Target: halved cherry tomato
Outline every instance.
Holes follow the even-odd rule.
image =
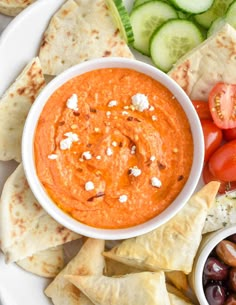
[[[208,102],[197,100],[192,100],[193,105],[196,110],[197,113],[200,119],[212,119],[212,117],[210,111]]]
[[[236,139],[236,127],[234,128],[228,129],[224,129],[223,132],[223,136],[226,141],[230,141]]]
[[[212,174],[219,179],[223,181],[236,181],[236,140],[235,140],[228,142],[223,145],[215,151],[209,159],[209,169]]]
[[[201,123],[203,131],[205,148],[205,152],[204,161],[206,162],[213,153],[220,145],[222,141],[223,136],[222,134],[222,130],[215,125],[213,121],[209,120],[201,120]]]
[[[209,95],[209,105],[211,114],[214,121],[216,125],[220,128],[225,129],[232,128],[236,127],[236,84],[234,85],[223,83],[219,83],[214,86]]]
[[[229,191],[236,190],[236,181],[232,182],[229,182],[221,181],[212,175],[212,173],[210,172],[208,163],[206,163],[203,169],[202,175],[204,183],[206,184],[212,181],[217,181],[221,183],[220,186],[218,193],[223,194]]]

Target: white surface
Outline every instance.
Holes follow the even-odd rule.
[[[0,95],[2,95],[30,59],[36,55],[43,33],[52,15],[65,0],[39,0],[32,5],[15,18],[5,30],[0,37]],[[47,284],[48,280],[33,275],[22,270],[14,264],[6,265],[2,254],[0,252],[0,302],[3,305],[47,305],[51,303],[44,294],[43,291]],[[17,165],[14,161],[9,162],[0,162],[0,192],[1,192],[4,182]],[[12,19],[3,15],[0,15],[0,33]]]
[[[0,37],[0,97],[14,80],[23,68],[37,53],[43,33],[52,15],[65,0],[38,0],[15,18],[2,34]],[[51,304],[44,294],[43,290],[49,281],[24,271],[14,264],[9,265],[5,265],[3,256],[0,252],[0,302],[3,305],[46,305]],[[0,193],[6,179],[16,166],[16,162],[0,162]],[[7,24],[11,19],[0,14],[0,32]],[[132,0],[126,0],[130,8]],[[139,55],[139,59],[147,60],[147,58]]]

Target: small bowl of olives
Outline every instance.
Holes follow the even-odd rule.
[[[202,241],[195,259],[193,269],[190,276],[190,282],[198,300],[201,305],[236,305],[236,225],[233,225],[206,235]]]

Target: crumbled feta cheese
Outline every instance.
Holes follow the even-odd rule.
[[[94,130],[97,134],[100,130],[100,128],[96,127],[95,126]]]
[[[112,149],[109,147],[108,147],[106,151],[107,156],[111,156],[113,153]]]
[[[130,175],[134,175],[132,176],[137,177],[141,175],[142,171],[136,166],[132,167],[129,169]]]
[[[157,116],[156,115],[152,115],[152,119],[153,121],[157,121]]]
[[[60,148],[61,150],[65,150],[70,149],[70,148],[72,144],[72,140],[70,138],[66,138],[60,141]]]
[[[123,109],[128,110],[129,108],[129,106],[127,105],[123,107]]]
[[[112,146],[117,147],[118,143],[115,141],[113,141],[112,144]]]
[[[112,100],[108,103],[108,107],[112,107],[117,106],[118,102],[116,100]]]
[[[94,189],[94,183],[90,181],[89,181],[85,183],[85,189],[86,191],[90,191]]]
[[[155,161],[156,159],[156,158],[153,154],[150,158],[150,161]]]
[[[65,136],[69,138],[72,142],[77,142],[79,139],[78,135],[76,133],[70,132],[68,132],[64,134]]]
[[[160,188],[162,184],[160,180],[156,177],[152,177],[151,180],[152,187],[153,186],[159,188]]]
[[[66,138],[60,141],[60,149],[63,150],[70,149],[71,146],[73,142],[75,142],[79,141],[79,138],[77,134],[76,133],[68,132],[63,135],[66,136]]]
[[[78,98],[76,94],[72,94],[72,96],[67,100],[66,104],[67,108],[74,110],[74,111],[78,111]]]
[[[97,156],[96,157],[97,160],[101,160],[101,156],[99,155]]]
[[[57,159],[58,155],[54,154],[50,154],[49,156],[48,154],[48,159],[53,160]]]
[[[122,111],[122,115],[128,115],[128,112],[126,111]]]
[[[131,154],[135,154],[136,152],[136,146],[134,144],[131,148]]]
[[[106,114],[107,117],[110,117],[111,113],[110,111],[107,111]]]
[[[87,160],[90,160],[92,157],[91,153],[89,152],[91,151],[86,151],[82,153],[82,157]]]
[[[143,94],[139,93],[135,94],[131,99],[132,99],[132,104],[135,108],[137,110],[141,112],[142,112],[147,109],[149,108],[149,102],[147,96]]]
[[[119,198],[119,202],[122,203],[126,202],[128,200],[128,196],[126,195],[121,195]]]

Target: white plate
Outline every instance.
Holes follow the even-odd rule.
[[[2,15],[4,14],[0,14],[0,33],[2,32],[11,21],[13,18],[13,17]]]
[[[0,97],[4,92],[15,79],[28,62],[37,54],[41,39],[50,19],[53,14],[62,4],[65,0],[38,0],[16,17],[12,21],[5,30],[0,38]],[[43,292],[49,281],[24,271],[15,264],[6,265],[2,253],[0,253],[0,305],[47,305],[51,303]],[[7,178],[17,165],[14,161],[9,162],[0,162],[0,193],[1,193],[3,185]],[[148,58],[139,54],[135,53],[136,58],[149,63],[151,62]],[[128,11],[131,8],[133,0],[125,0]]]
[[[32,58],[36,55],[38,50],[43,33],[53,13],[60,7],[64,0],[38,0],[15,18],[13,20],[4,31],[0,39],[0,94],[1,96],[4,92],[14,80],[29,61]],[[47,305],[52,304],[43,292],[48,283],[48,280],[31,274],[21,269],[15,264],[6,265],[4,261],[4,256],[0,252],[0,305]],[[0,193],[1,193],[4,182],[17,165],[14,161],[9,162],[0,162]]]

